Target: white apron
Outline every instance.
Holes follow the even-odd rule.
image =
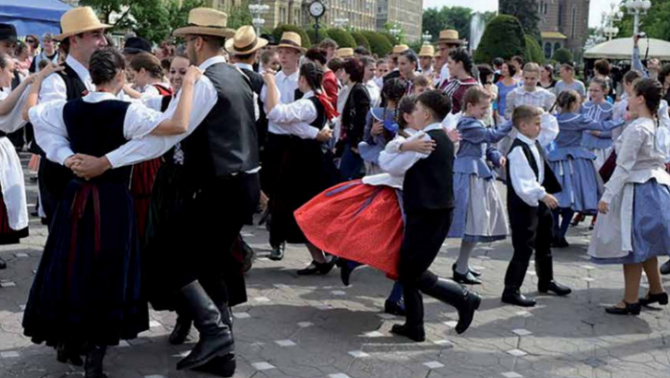
[[[26,196],[23,172],[20,160],[11,142],[5,137],[0,137],[0,186],[2,190],[2,195],[7,212],[8,220],[10,228],[17,231],[27,227],[28,225],[28,218]]]

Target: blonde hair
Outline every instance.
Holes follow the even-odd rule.
[[[524,65],[523,70],[524,73],[528,72],[535,73],[540,73],[540,67],[537,63],[531,62]]]
[[[512,118],[513,123],[514,127],[518,129],[522,123],[527,123],[531,121],[535,118],[542,115],[543,113],[542,109],[536,107],[525,105],[515,108]]]

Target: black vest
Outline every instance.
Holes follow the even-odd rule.
[[[453,186],[454,145],[441,128],[426,132],[436,143],[436,149],[426,158],[418,161],[406,172],[403,188],[403,198],[406,211],[425,210],[449,209],[454,207]]]
[[[116,100],[107,100],[96,103],[88,103],[81,99],[67,102],[63,110],[63,119],[67,129],[71,147],[74,152],[100,157],[118,148],[127,142],[123,132],[125,116],[130,103]],[[109,181],[129,184],[132,166],[109,170],[94,181]],[[91,123],[92,119],[96,119],[94,128]]]
[[[311,98],[307,99],[313,103],[317,111],[317,117],[310,125],[319,129],[320,130],[326,125],[327,119],[325,112],[325,109],[323,105],[316,96]]]
[[[88,90],[76,72],[66,63],[64,65],[64,70],[58,73],[64,81],[66,86],[67,101],[81,98],[85,96],[88,92]]]
[[[259,154],[254,115],[253,93],[249,80],[234,67],[225,63],[218,63],[209,67],[204,74],[212,83],[217,93],[218,99],[215,105],[196,130],[183,141],[181,145],[184,153],[184,166],[188,167],[187,171],[195,178],[205,180],[215,177],[221,177],[254,169],[259,167]]]
[[[544,180],[542,185],[549,194],[554,194],[560,192],[562,188],[553,171],[550,167],[546,160],[544,149],[536,142],[537,147],[544,166]],[[539,178],[539,169],[538,163],[535,158],[529,145],[517,138],[515,139],[510,148],[509,153],[510,153],[516,148],[520,147],[536,177]],[[507,179],[507,184],[508,188],[507,193],[507,201],[508,207],[512,209],[523,207],[531,207],[517,195],[511,179]],[[508,177],[511,177],[514,166],[508,163],[507,167],[508,173]]]
[[[252,89],[258,96],[257,101],[259,112],[259,117],[256,122],[256,126],[259,146],[259,150],[264,146],[267,138],[268,126],[268,122],[266,114],[264,110],[264,105],[261,99],[261,92],[264,85],[264,80],[261,74],[254,71],[249,70],[245,68],[241,68],[241,70],[247,77],[250,81]]]

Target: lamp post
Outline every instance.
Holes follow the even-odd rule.
[[[425,31],[423,35],[422,36],[423,43],[424,45],[428,45],[431,44],[432,39],[432,35],[427,32],[429,31]]]
[[[624,7],[627,8],[628,12],[634,16],[634,35],[639,35],[640,17],[642,15],[646,15],[648,11],[651,7],[651,0],[628,0],[624,3]]]
[[[624,15],[623,12],[617,9],[617,3],[613,1],[610,5],[611,10],[608,12],[604,11],[602,14],[602,18],[604,26],[602,30],[604,34],[608,37],[608,40],[610,40],[619,33],[619,28],[614,26],[614,23],[622,20]]]
[[[400,28],[400,27],[396,21],[393,25],[393,26],[389,31],[389,33],[399,42],[398,36],[403,32],[402,31]]]
[[[249,4],[249,10],[253,18],[252,23],[256,30],[256,34],[259,35],[261,34],[261,28],[265,25],[265,20],[261,16],[262,14],[267,12],[270,8],[268,5],[261,4],[261,0],[258,0],[257,4]]]

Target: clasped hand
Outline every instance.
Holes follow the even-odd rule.
[[[75,154],[66,159],[64,165],[72,171],[77,176],[87,180],[92,179],[101,175],[111,168],[111,164],[106,157],[99,157],[101,158],[83,154]]]

